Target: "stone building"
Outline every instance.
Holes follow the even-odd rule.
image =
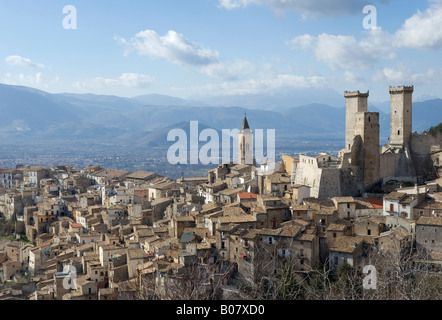
[[[417,220],[416,225],[416,245],[429,251],[433,251],[442,252],[442,218],[434,217],[426,217],[422,216]]]
[[[301,154],[298,161],[290,161],[292,183],[305,185],[310,187],[310,196],[319,198],[349,196],[360,196],[367,192],[373,192],[381,191],[386,182],[392,180],[423,183],[427,177],[431,174],[435,160],[431,158],[432,146],[436,143],[436,139],[428,135],[412,133],[412,100],[413,86],[389,87],[391,103],[391,128],[390,137],[386,145],[380,146],[379,112],[369,112],[367,108],[369,92],[363,93],[357,91],[344,93],[346,104],[345,148],[340,151],[337,159],[331,158],[327,161],[319,161],[322,156],[312,157]]]

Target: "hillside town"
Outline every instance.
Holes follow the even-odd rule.
[[[239,158],[237,162],[223,163],[208,172],[206,176],[171,179],[153,172],[115,170],[94,165],[81,168],[60,165],[51,167],[36,165],[0,169],[0,217],[4,236],[0,238],[0,300],[18,299],[31,300],[117,300],[140,299],[237,299],[247,297],[247,293],[264,278],[282,279],[289,265],[294,274],[307,275],[319,265],[325,265],[331,275],[338,274],[343,264],[361,271],[371,260],[370,252],[400,255],[404,248],[414,247],[425,253],[425,259],[419,261],[437,269],[442,263],[442,147],[435,137],[411,132],[411,101],[412,87],[391,88],[391,136],[387,145],[379,146],[379,114],[367,111],[368,93],[346,92],[346,146],[336,155],[321,153],[315,156],[285,154],[270,172],[268,163],[248,164],[245,160],[250,149],[246,142],[253,133],[246,116],[242,120],[238,143]]]

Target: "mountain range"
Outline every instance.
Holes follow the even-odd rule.
[[[211,127],[218,130],[239,128],[246,113],[251,129],[276,129],[276,140],[297,140],[344,139],[345,131],[345,102],[343,97],[330,100],[336,104],[330,105],[322,102],[298,105],[305,98],[296,99],[295,93],[277,97],[270,95],[252,95],[242,96],[235,100],[233,96],[219,97],[212,103],[196,99],[188,100],[165,95],[153,94],[129,98],[107,95],[61,93],[55,94],[27,87],[0,84],[0,144],[31,143],[38,141],[46,143],[115,143],[137,147],[163,147],[171,144],[167,139],[167,133],[174,128],[188,129],[190,121],[198,121],[200,129]],[[442,118],[442,99],[433,99],[413,103],[413,131],[421,132],[439,123]],[[380,112],[381,142],[385,142],[389,135],[390,119],[389,114],[370,105],[368,110]],[[291,106],[287,104],[289,98],[297,102]],[[253,108],[255,101],[258,107]]]

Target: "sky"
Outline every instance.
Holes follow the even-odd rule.
[[[441,97],[442,63],[442,0],[377,0],[161,0],[125,1],[117,0],[38,0],[0,1],[0,83],[28,86],[54,93],[91,93],[129,97],[155,93],[187,98],[236,94],[277,94],[284,90],[325,88],[334,90],[343,95],[344,91],[370,91],[370,100],[375,101],[389,100],[388,86],[415,85],[414,97],[429,96]]]

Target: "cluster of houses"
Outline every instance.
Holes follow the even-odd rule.
[[[264,277],[279,277],[289,266],[292,273],[307,274],[320,264],[327,264],[332,273],[339,272],[339,266],[347,264],[355,268],[363,268],[371,251],[398,255],[402,249],[412,244],[428,254],[424,262],[436,265],[442,264],[442,179],[394,189],[384,193],[319,197],[315,179],[333,189],[333,183],[309,170],[301,170],[305,179],[299,179],[301,163],[319,161],[323,167],[339,161],[332,155],[322,153],[315,158],[282,156],[282,162],[257,164],[247,162],[252,134],[245,116],[238,138],[239,161],[221,164],[208,172],[207,176],[172,179],[151,172],[108,169],[95,165],[82,168],[67,166],[44,167],[19,165],[12,169],[0,169],[0,231],[5,234],[0,239],[0,299],[65,300],[110,300],[142,298],[153,294],[164,299],[181,298],[180,293],[188,286],[199,291],[202,297],[235,297],[241,287],[254,284]],[[441,177],[440,146],[435,154],[434,169]]]
[[[344,263],[362,268],[368,247],[374,246],[383,251],[394,251],[411,242],[428,251],[435,264],[442,262],[442,194],[440,184],[434,181],[424,185],[398,189],[379,197],[336,197],[323,199],[310,196],[309,186],[295,184],[291,176],[290,161],[296,161],[294,157],[284,156],[276,171],[270,174],[258,174],[255,165],[229,163],[220,165],[203,177],[184,177],[174,180],[146,171],[130,172],[91,166],[81,169],[64,166],[47,168],[39,166],[19,166],[14,169],[0,169],[0,215],[14,226],[14,234],[0,239],[0,299],[67,300],[83,300],[132,299],[142,292],[146,283],[155,284],[160,293],[163,286],[179,285],[197,267],[209,274],[204,279],[204,290],[226,290],[242,281],[252,283],[266,274],[277,276],[284,270],[283,265],[289,263],[295,273],[308,273],[319,263],[328,263],[332,271]]]

